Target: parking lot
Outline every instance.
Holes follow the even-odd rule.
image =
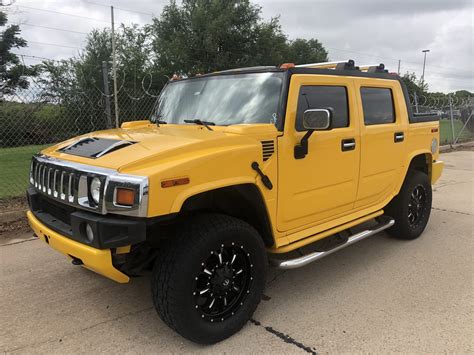
[[[166,327],[158,317],[152,305],[148,277],[136,278],[126,285],[117,284],[71,263],[28,233],[9,234],[0,238],[0,351],[27,353],[89,353],[108,352],[150,353],[155,352],[270,353],[314,352],[319,353],[350,352],[431,352],[467,353],[473,351],[473,314],[474,296],[473,291],[474,151],[458,151],[441,155],[446,164],[444,174],[435,186],[433,208],[430,222],[422,237],[413,241],[394,240],[383,233],[365,240],[304,268],[285,272],[271,270],[264,298],[253,318],[236,336],[213,346],[200,346],[185,340]]]

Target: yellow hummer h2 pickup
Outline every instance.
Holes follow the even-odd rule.
[[[388,73],[382,65],[358,67],[351,61],[343,62],[244,68],[173,80],[166,85],[157,101],[150,121],[126,122],[121,128],[87,134],[46,149],[32,159],[28,197],[30,209],[27,214],[31,227],[39,238],[79,265],[120,283],[147,270],[152,270],[151,285],[153,301],[161,320],[184,337],[199,343],[216,343],[236,333],[251,317],[262,297],[268,265],[282,269],[301,267],[385,229],[391,236],[403,239],[415,239],[422,233],[429,219],[432,200],[431,186],[440,176],[444,164],[438,160],[439,124],[437,116],[413,114],[406,88],[398,76]]]

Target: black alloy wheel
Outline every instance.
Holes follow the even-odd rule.
[[[419,223],[422,218],[423,214],[425,210],[426,198],[426,193],[424,188],[422,184],[417,185],[411,194],[408,206],[408,219],[411,226],[415,226]]]
[[[243,245],[238,246],[233,243],[222,244],[218,250],[212,251],[203,263],[200,272],[195,278],[195,286],[193,294],[196,308],[200,314],[201,318],[205,319],[211,322],[222,321],[234,315],[237,310],[242,306],[245,299],[250,292],[250,289],[253,278],[252,274],[253,266],[250,253],[246,251]]]

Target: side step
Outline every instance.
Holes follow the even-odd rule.
[[[308,254],[294,259],[290,259],[282,260],[271,258],[269,260],[270,264],[275,267],[283,270],[294,269],[302,267],[326,256],[362,240],[368,237],[378,233],[394,225],[395,223],[394,219],[387,217],[381,217],[377,219],[381,222],[375,226],[371,229],[365,230],[354,235],[348,238],[347,242],[332,249],[327,251],[319,251]]]

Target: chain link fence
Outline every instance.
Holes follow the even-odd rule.
[[[115,127],[114,96],[108,93],[108,76],[103,75],[104,84],[101,88],[91,84],[90,90],[85,91],[72,88],[68,93],[51,91],[42,79],[31,79],[29,89],[18,91],[0,101],[0,200],[24,195],[28,182],[29,164],[31,156],[48,146],[72,137],[93,131]],[[474,138],[474,120],[472,116],[474,102],[472,98],[460,99],[452,96],[441,98],[411,96],[414,112],[437,112],[441,117],[440,127],[441,137],[441,144],[452,144]],[[117,97],[118,101],[120,122],[149,119],[160,90],[150,90],[152,77],[144,78],[130,87],[122,85],[119,88]],[[101,69],[94,75],[101,75]]]
[[[93,131],[114,128],[116,124],[114,106],[114,96],[108,93],[107,88],[113,86],[108,81],[108,76],[104,75],[104,82],[102,87],[98,87],[91,81],[87,91],[72,88],[68,88],[67,92],[51,90],[50,82],[37,78],[29,78],[30,84],[27,90],[16,90],[14,94],[0,96],[0,200],[13,198],[19,196],[24,196],[28,181],[30,159],[32,155],[49,146],[73,137]],[[146,82],[152,79],[148,78],[130,87],[119,84],[117,99],[119,110],[119,126],[122,122],[149,119],[152,113],[155,102],[159,94],[159,90],[150,90],[151,84]]]
[[[416,93],[410,96],[413,112],[417,113],[436,113],[440,118],[440,140],[441,145],[451,145],[474,139],[474,119],[472,118],[474,106],[474,97],[465,97],[463,98],[452,95],[444,96],[417,96]]]

